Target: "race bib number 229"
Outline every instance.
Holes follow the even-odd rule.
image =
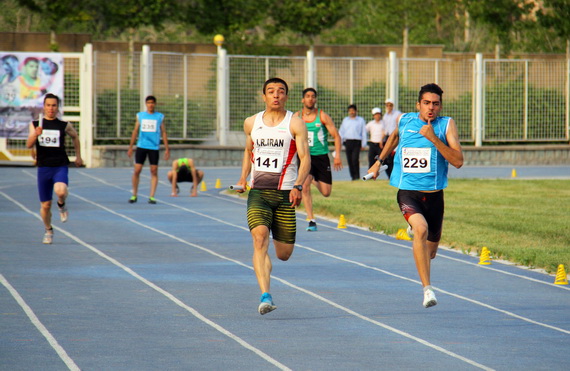
[[[407,173],[429,173],[431,170],[430,160],[431,158],[431,148],[406,148],[402,148],[402,161],[403,171]]]

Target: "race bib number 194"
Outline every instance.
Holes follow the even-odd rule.
[[[49,130],[43,129],[42,134],[38,137],[39,145],[43,147],[59,147],[60,139],[60,131],[58,130]]]
[[[431,148],[402,148],[402,159],[403,171],[406,173],[429,173],[431,170],[430,162],[431,156]]]

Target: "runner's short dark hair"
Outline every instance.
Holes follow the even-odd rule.
[[[286,95],[288,95],[288,86],[286,82],[283,79],[274,77],[276,78],[271,78],[266,81],[263,86],[263,94],[265,94],[266,89],[267,85],[271,84],[272,83],[279,83],[284,85],[285,87]]]

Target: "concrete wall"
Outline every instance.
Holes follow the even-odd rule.
[[[474,166],[557,165],[570,165],[570,145],[537,145],[535,146],[491,146],[480,148],[468,146],[463,146],[465,165]],[[199,166],[206,167],[233,166],[241,166],[243,155],[243,147],[239,146],[228,147],[196,145],[171,145],[171,160],[181,157],[189,157],[194,159]],[[127,167],[132,166],[132,160],[127,157],[127,145],[111,145],[107,146],[93,146],[93,167]],[[361,165],[367,164],[367,151],[362,151],[361,156]],[[161,166],[168,166],[163,159],[163,152],[161,152]],[[342,159],[346,166],[346,157],[343,151]]]

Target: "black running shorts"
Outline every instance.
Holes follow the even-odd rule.
[[[397,194],[397,200],[402,213],[405,219],[408,220],[411,215],[418,213],[424,216],[428,225],[428,235],[427,240],[433,242],[439,242],[441,238],[444,213],[444,195],[443,190],[436,192],[428,193],[417,191],[403,190],[399,190]]]
[[[137,148],[135,154],[135,163],[138,164],[144,164],[147,156],[148,156],[150,165],[158,165],[159,159],[159,150],[154,150],[142,148]]]
[[[322,182],[328,184],[332,184],[332,175],[329,156],[327,153],[323,155],[311,155],[311,166],[310,175],[312,175],[315,181]]]

